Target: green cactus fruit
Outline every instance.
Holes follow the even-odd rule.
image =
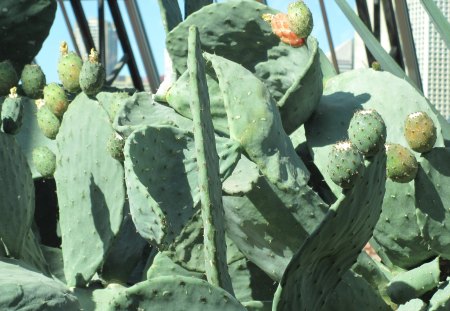
[[[43,92],[45,104],[52,113],[59,118],[61,118],[67,109],[69,104],[69,102],[65,92],[62,87],[55,83],[51,83],[45,87]]]
[[[362,154],[358,150],[350,141],[342,141],[344,142],[339,142],[333,146],[329,157],[328,170],[332,181],[344,189],[348,189],[352,188],[358,178],[361,176],[364,169],[364,162]]]
[[[418,164],[416,159],[410,150],[405,147],[398,144],[386,144],[387,162],[386,166],[387,172],[387,177],[391,179],[392,181],[400,183],[408,183],[414,179],[417,173],[418,169]]]
[[[361,153],[367,157],[370,157],[374,155],[384,146],[386,139],[386,126],[383,119],[377,111],[373,109],[364,109],[356,112],[351,119],[348,130],[348,135],[351,142]]]
[[[426,112],[419,111],[408,115],[405,122],[404,133],[406,139],[411,149],[417,152],[424,153],[430,151],[433,147],[437,139],[436,128],[433,121]]]
[[[5,96],[9,94],[11,88],[17,85],[19,79],[15,70],[11,62],[7,60],[0,62],[0,96]]]
[[[34,99],[41,98],[43,94],[43,90],[46,84],[46,78],[44,73],[39,65],[35,64],[27,64],[22,71],[21,76],[22,86],[23,92],[29,97]]]
[[[23,106],[21,98],[17,94],[17,89],[18,88],[14,87],[10,89],[10,94],[4,101],[1,108],[1,120],[2,122],[1,127],[3,132],[9,134],[16,134],[19,130],[22,124],[23,118]]]
[[[371,68],[376,71],[381,71],[382,69],[380,63],[377,62],[377,61],[374,61],[373,63],[372,61]]]
[[[312,31],[313,27],[313,18],[311,12],[305,3],[301,0],[289,4],[287,13],[288,17],[289,27],[298,37],[303,38],[307,38]]]
[[[82,59],[74,52],[68,52],[68,47],[66,42],[62,42],[60,47],[61,55],[58,64],[57,68],[59,79],[62,83],[63,87],[69,92],[74,93],[78,92],[80,90],[79,77],[81,69],[83,65]]]
[[[45,104],[45,100],[36,100],[36,104],[38,108],[37,114],[36,115],[39,127],[45,136],[51,139],[55,139],[57,134],[58,134],[59,130],[61,124],[59,119],[55,116]]]
[[[107,144],[107,149],[113,158],[121,162],[125,161],[124,160],[124,155],[123,150],[125,143],[125,139],[120,135],[116,133],[114,133],[110,138]]]
[[[90,95],[95,95],[99,92],[103,85],[105,80],[106,75],[104,67],[98,61],[98,53],[93,49],[92,49],[88,60],[83,64],[79,78],[80,87],[85,94]]]
[[[45,178],[51,178],[55,172],[56,166],[56,156],[49,148],[44,146],[45,147],[38,147],[33,149],[32,154],[33,163],[37,171]]]

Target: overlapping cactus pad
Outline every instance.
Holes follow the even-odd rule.
[[[156,94],[109,86],[95,50],[85,62],[63,42],[60,57],[54,47],[61,83],[45,84],[44,68],[28,65],[23,73],[16,72],[41,44],[54,14],[55,0],[19,1],[6,0],[4,7],[14,9],[9,16],[1,6],[0,15],[9,32],[0,29],[0,36],[13,41],[14,13],[21,23],[17,30],[36,22],[29,35],[37,40],[29,52],[22,49],[11,62],[3,58],[4,48],[0,48],[0,95],[5,97],[12,88],[11,98],[0,97],[0,310],[170,310],[329,311],[450,310],[450,146],[450,127],[423,95],[407,82],[389,73],[367,68],[337,75],[312,35],[312,14],[302,0],[289,5],[288,12],[279,12],[258,1],[237,1],[185,0],[184,20],[177,0],[158,0],[167,34],[166,46],[173,68]],[[23,46],[23,42],[9,45],[13,51]]]

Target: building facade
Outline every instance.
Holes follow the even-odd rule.
[[[436,107],[446,119],[450,119],[450,51],[445,44],[436,30],[427,13],[421,4],[419,0],[407,0],[414,40],[419,64],[419,68],[423,85],[424,94]],[[450,4],[449,0],[430,0],[435,2],[447,18],[450,20]]]

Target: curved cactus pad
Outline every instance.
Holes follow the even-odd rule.
[[[5,244],[12,256],[19,258],[21,253],[23,244],[33,221],[34,209],[34,186],[29,167],[26,160],[13,136],[2,133],[0,133],[0,197],[2,198],[0,202],[0,240]]]
[[[234,311],[236,310],[245,311],[245,309],[238,301],[225,291],[217,287],[212,286],[206,281],[194,278],[178,276],[168,276],[166,277],[159,277],[141,282],[119,293],[110,303],[108,310],[129,310],[133,309],[153,311],[162,310],[180,311],[185,310],[208,311],[213,310]]]
[[[292,310],[313,311],[321,310],[343,275],[352,265],[356,260],[361,250],[370,238],[381,211],[382,200],[384,195],[386,174],[385,170],[386,157],[384,152],[379,152],[367,165],[365,173],[353,189],[346,192],[333,204],[322,222],[308,238],[290,262],[280,283],[281,292],[275,310]]]
[[[137,229],[144,238],[161,247],[167,247],[179,233],[195,211],[199,200],[198,178],[196,154],[193,136],[191,132],[173,127],[154,127],[146,126],[132,133],[128,138],[124,149],[125,159],[125,172],[131,213]],[[223,138],[217,138],[216,143],[220,161],[220,172],[222,178],[228,176],[240,156],[239,147],[234,141]]]
[[[82,285],[89,281],[103,261],[122,223],[125,200],[124,173],[121,163],[110,156],[107,150],[107,142],[114,133],[109,120],[108,115],[98,102],[88,98],[85,94],[81,93],[74,99],[65,115],[57,139],[57,143],[59,152],[57,156],[57,169],[54,175],[57,187],[65,274],[68,285]]]
[[[17,260],[9,259],[2,259],[0,262],[0,286],[1,290],[0,301],[0,309],[3,310],[61,310],[74,311],[81,310],[77,298],[71,294],[69,290],[63,283],[47,277]]]
[[[128,136],[135,130],[144,125],[159,126],[165,125],[177,127],[188,130],[192,130],[193,125],[191,120],[184,117],[175,112],[171,107],[164,106],[152,100],[152,94],[145,92],[139,92],[124,100],[117,112],[115,117],[113,126],[118,132]]]

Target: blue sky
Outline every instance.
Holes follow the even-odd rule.
[[[58,5],[58,7],[54,23],[49,35],[36,59],[38,63],[43,69],[47,79],[47,83],[54,82],[58,82],[56,67],[59,56],[59,45],[61,41],[67,41],[71,50],[73,46],[61,11]],[[165,36],[160,16],[158,5],[156,0],[136,0],[141,11],[147,32],[159,73],[163,75],[163,56]],[[354,32],[352,27],[333,0],[325,0],[329,20],[334,43],[337,46],[344,41],[353,37]],[[310,8],[312,12],[315,26],[312,35],[318,39],[320,47],[327,53],[329,50],[325,30],[318,0],[305,0],[305,2]],[[139,56],[136,42],[135,42],[123,1],[118,1],[128,32],[135,55]],[[82,1],[86,16],[88,18],[97,16],[97,1]],[[286,11],[288,4],[293,0],[268,0],[268,5],[281,11]],[[75,19],[69,1],[64,1],[70,18],[74,25]],[[137,60],[141,75],[145,75],[142,62],[137,56]],[[107,5],[105,16],[106,20],[112,21]],[[128,75],[128,71],[126,67],[121,71],[121,75]],[[349,0],[350,5],[355,6],[355,0]],[[119,44],[119,59],[123,53],[122,52]],[[184,7],[183,0],[180,0],[180,6]]]

